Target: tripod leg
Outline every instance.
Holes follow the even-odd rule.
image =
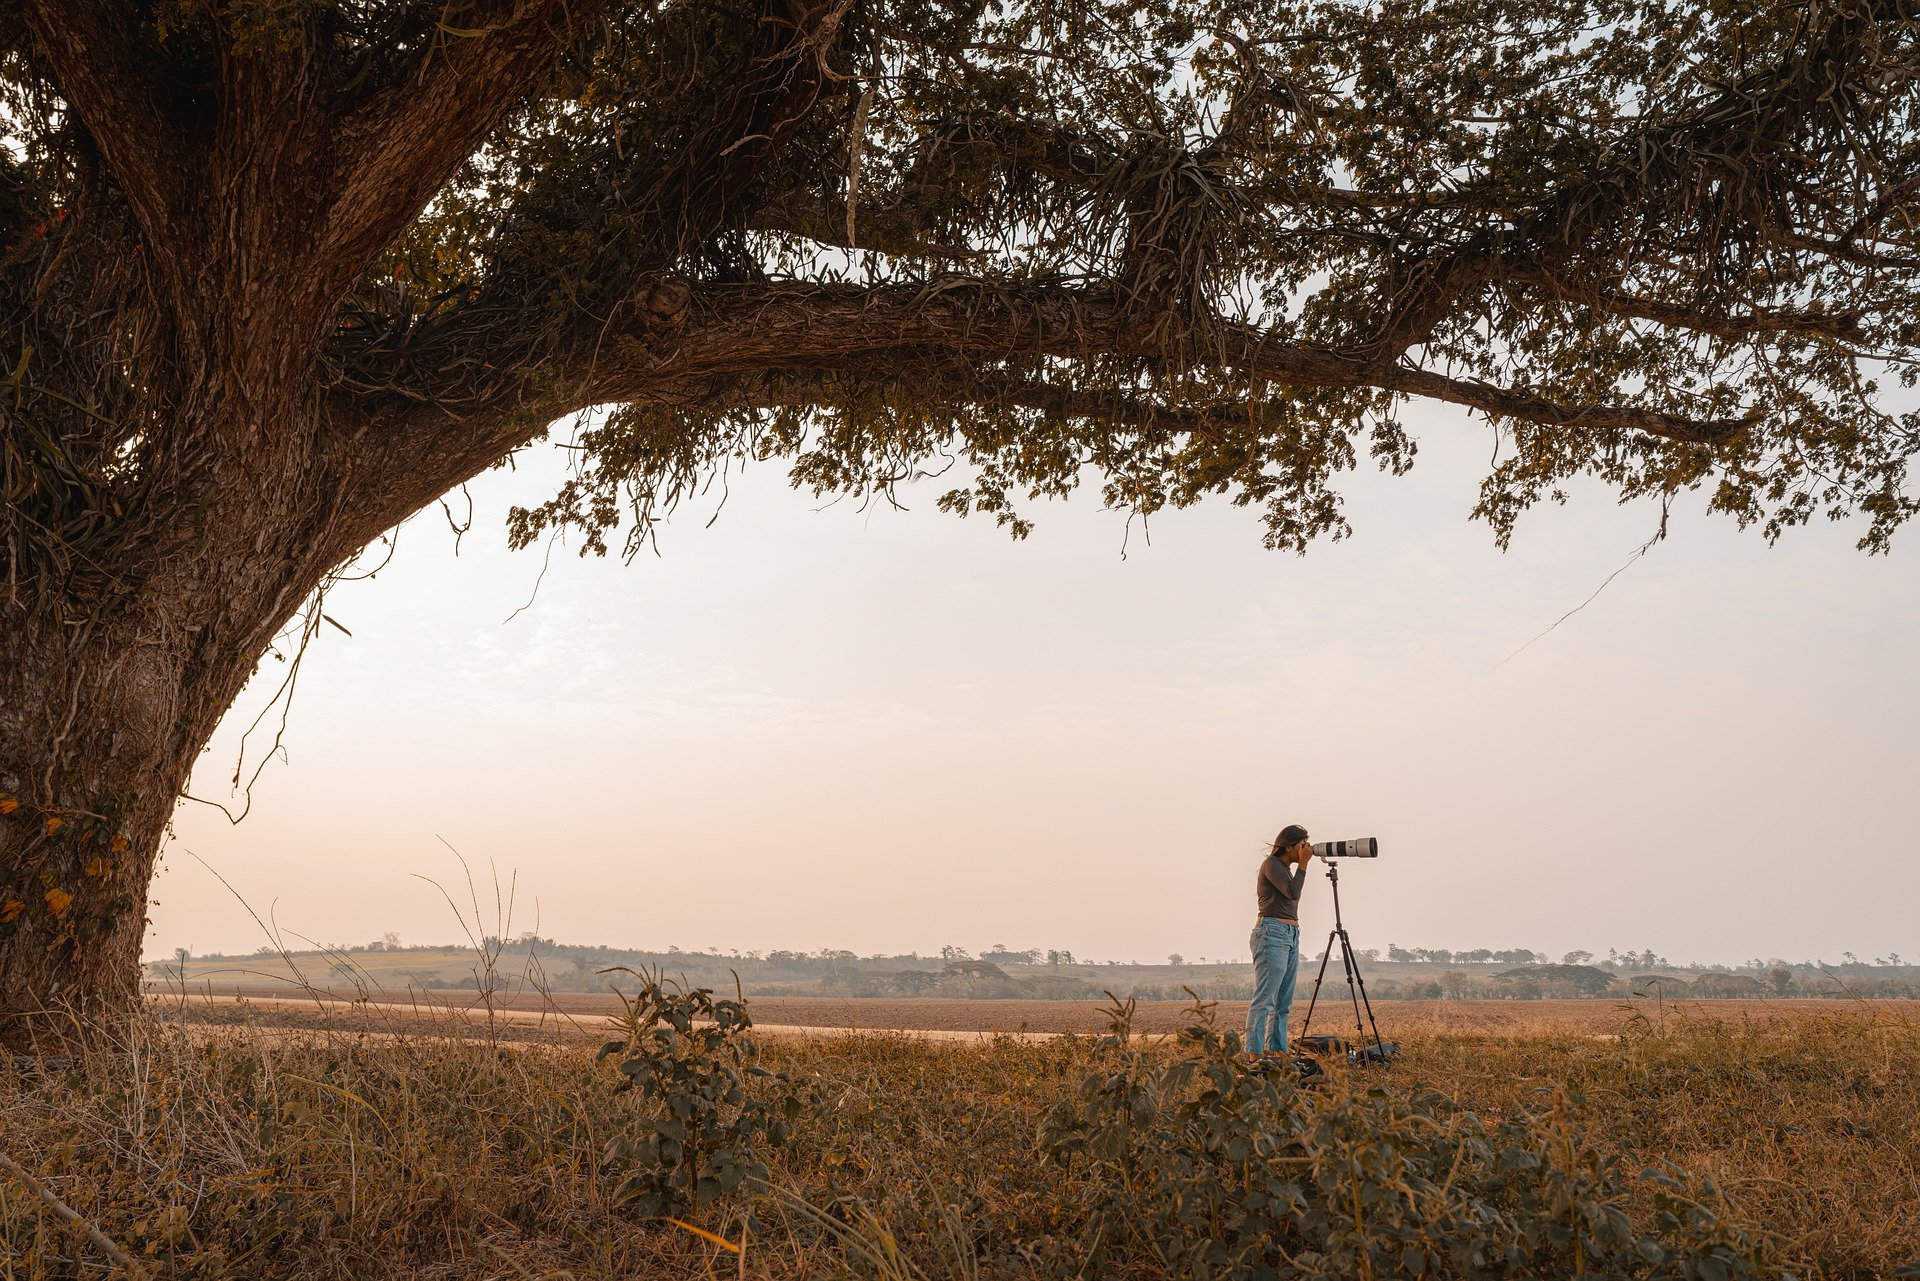
[[[1310,1026],[1312,1017],[1326,969],[1327,963],[1331,955],[1335,937],[1334,933],[1330,933],[1325,951],[1324,951],[1316,977],[1313,990],[1301,1030],[1301,1037],[1304,1039]]]
[[[1373,1046],[1377,1048],[1383,1043],[1365,986],[1357,958],[1351,948],[1344,929],[1340,930],[1343,958],[1356,1019],[1356,1030],[1363,1053],[1367,1042],[1367,1029],[1371,1028]],[[1361,1022],[1361,1010],[1364,1005],[1365,1023]]]
[[[1326,869],[1333,897],[1334,927],[1329,937],[1328,950],[1323,956],[1314,994],[1316,998],[1336,936],[1341,948],[1344,968],[1354,1006],[1357,1033],[1362,1046],[1361,1053],[1365,1053],[1366,1031],[1370,1024],[1373,1032],[1373,1046],[1377,1050],[1382,1044],[1373,1010],[1341,916],[1337,868],[1330,862]],[[1365,1023],[1361,1017],[1362,1003],[1365,1007]],[[1310,1001],[1309,1020],[1313,1010]]]
[[[1377,1048],[1383,1044],[1365,986],[1356,960],[1353,970],[1358,989],[1359,999],[1365,1008],[1367,1020],[1372,1030],[1374,1044]],[[1382,1064],[1386,1061],[1383,1057]]]
[[[1356,1039],[1363,1048],[1367,1037],[1360,1015],[1358,967],[1346,931],[1342,927],[1338,931],[1341,947],[1343,965],[1356,1020]]]

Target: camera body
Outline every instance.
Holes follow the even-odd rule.
[[[1372,836],[1352,839],[1312,843],[1313,856],[1325,860],[1348,858],[1378,858],[1378,840]]]

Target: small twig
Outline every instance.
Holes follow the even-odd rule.
[[[90,1222],[64,1202],[47,1186],[4,1153],[0,1153],[0,1168],[8,1172],[46,1204],[58,1219],[82,1229],[89,1242],[132,1276],[144,1281],[148,1274],[137,1262]]]
[[[552,548],[562,532],[556,528],[549,537],[543,558],[543,562],[528,600],[507,616],[503,623],[509,623],[533,605],[550,566]]]
[[[1592,604],[1610,584],[1666,537],[1669,513],[1667,503],[1663,500],[1660,524],[1655,533],[1599,584],[1588,597],[1512,652],[1501,663],[1502,667],[1554,631],[1562,624]]]

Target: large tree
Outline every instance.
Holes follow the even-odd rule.
[[[132,1001],[152,860],[191,763],[277,633],[381,531],[589,406],[575,478],[512,520],[520,542],[571,527],[593,549],[647,539],[656,518],[734,464],[784,458],[798,485],[867,495],[955,462],[944,506],[1026,530],[1018,503],[1093,481],[1111,504],[1145,513],[1216,494],[1262,509],[1269,543],[1294,549],[1344,529],[1334,482],[1362,456],[1398,472],[1415,453],[1395,414],[1415,396],[1467,407],[1489,422],[1493,456],[1476,509],[1504,541],[1521,511],[1581,474],[1663,502],[1686,491],[1770,535],[1819,515],[1854,515],[1875,551],[1915,509],[1904,487],[1920,426],[1897,389],[1914,371],[1920,256],[1920,55],[1912,0],[1369,0],[231,0],[7,0],[0,27],[0,1023],[18,1040],[39,1011],[113,1012]]]

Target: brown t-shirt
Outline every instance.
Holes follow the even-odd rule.
[[[1259,915],[1264,918],[1271,917],[1298,922],[1298,904],[1307,869],[1269,854],[1261,864],[1257,880],[1257,895]]]

